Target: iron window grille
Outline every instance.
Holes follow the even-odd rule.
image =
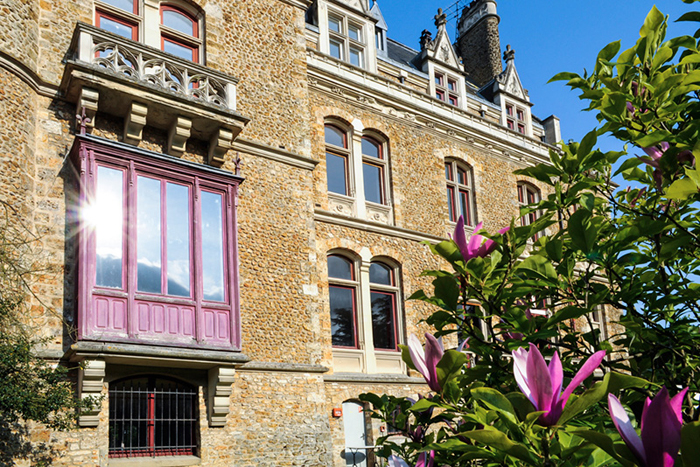
[[[198,455],[199,451],[197,429],[198,423],[198,391],[195,387],[169,379],[148,376],[126,379],[110,384],[109,395],[109,458],[123,458]]]

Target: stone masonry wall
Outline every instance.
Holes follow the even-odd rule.
[[[458,55],[462,57],[466,74],[480,87],[502,72],[500,39],[498,25],[499,21],[498,17],[489,16],[474,25],[469,31],[457,38]]]
[[[32,70],[36,70],[39,51],[38,43],[39,25],[38,27],[40,0],[0,0],[0,14],[4,20],[0,24],[0,51],[8,54],[19,61]]]

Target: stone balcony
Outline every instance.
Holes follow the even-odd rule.
[[[223,163],[226,153],[249,119],[236,112],[236,78],[132,40],[127,39],[84,23],[77,23],[73,36],[60,89],[63,97],[76,104],[78,119],[89,130],[94,126],[97,111],[124,118],[123,142],[136,145],[142,139],[142,129],[147,125],[166,130],[168,134],[167,153],[179,157],[184,151],[187,140],[191,137],[209,142],[208,164],[219,166]]]

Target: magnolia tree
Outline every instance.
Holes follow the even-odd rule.
[[[431,391],[414,399],[366,394],[361,397],[375,408],[373,414],[404,434],[400,443],[395,436],[379,439],[379,453],[393,466],[531,465],[542,466],[608,465],[645,466],[700,465],[700,283],[700,170],[696,162],[700,154],[700,30],[693,35],[665,39],[668,18],[654,7],[641,27],[639,39],[633,47],[620,53],[620,42],[611,43],[601,51],[591,74],[561,73],[552,79],[566,81],[597,114],[601,127],[587,134],[580,143],[569,143],[550,153],[551,162],[516,172],[550,186],[548,197],[521,210],[521,217],[536,211],[541,214],[536,222],[524,226],[517,220],[493,236],[481,231],[481,224],[467,240],[461,220],[451,240],[429,246],[450,268],[424,272],[433,278],[433,291],[417,291],[411,298],[434,304],[436,311],[426,320],[437,332],[425,335],[425,348],[414,335],[402,349],[405,363],[424,376]],[[603,306],[621,311],[618,334],[605,339],[590,321],[591,313]],[[609,134],[626,144],[624,152],[604,152],[596,148],[597,137]],[[437,338],[457,332],[464,348],[445,350]],[[548,303],[549,315],[532,313],[533,304]],[[685,14],[679,21],[700,22],[700,12]],[[571,324],[580,319],[590,320],[587,332]],[[629,186],[616,189],[613,177]]]

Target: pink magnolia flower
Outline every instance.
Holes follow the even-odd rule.
[[[570,396],[573,392],[600,364],[605,355],[605,351],[597,352],[587,359],[567,387],[562,393],[563,379],[563,372],[561,362],[557,352],[555,352],[548,366],[536,346],[531,343],[529,352],[522,348],[513,352],[514,372],[515,378],[522,392],[532,403],[538,411],[544,411],[538,421],[544,426],[551,426],[557,423]]]
[[[457,223],[452,239],[457,245],[465,261],[469,260],[476,257],[484,257],[490,254],[496,248],[496,244],[493,240],[488,239],[484,242],[484,237],[476,232],[480,231],[483,226],[483,222],[478,223],[474,229],[474,233],[470,237],[469,241],[467,241],[464,229],[464,221],[463,216],[460,216]],[[508,231],[510,227],[506,227],[498,231],[499,234],[503,234]]]
[[[409,336],[408,343],[409,354],[415,367],[424,377],[430,389],[436,392],[441,392],[442,389],[438,381],[437,372],[436,368],[444,353],[444,349],[441,343],[430,333],[426,333],[426,345],[424,351],[420,342],[416,336],[412,334]]]
[[[419,456],[417,461],[414,467],[433,467],[434,463],[435,451],[431,449],[430,453],[422,452]],[[388,463],[389,467],[409,467],[409,465],[402,459],[394,455],[390,455],[388,459]]]
[[[682,403],[688,388],[684,389],[671,399],[665,385],[652,401],[647,397],[644,406],[641,421],[641,438],[636,432],[631,423],[627,414],[619,400],[612,394],[608,395],[609,413],[624,442],[644,467],[673,467],[681,444],[682,408]]]
[[[670,145],[666,142],[662,142],[660,146],[654,146],[641,149],[651,158],[651,160],[640,158],[643,162],[657,169],[660,168],[659,161],[665,152],[669,149]]]

